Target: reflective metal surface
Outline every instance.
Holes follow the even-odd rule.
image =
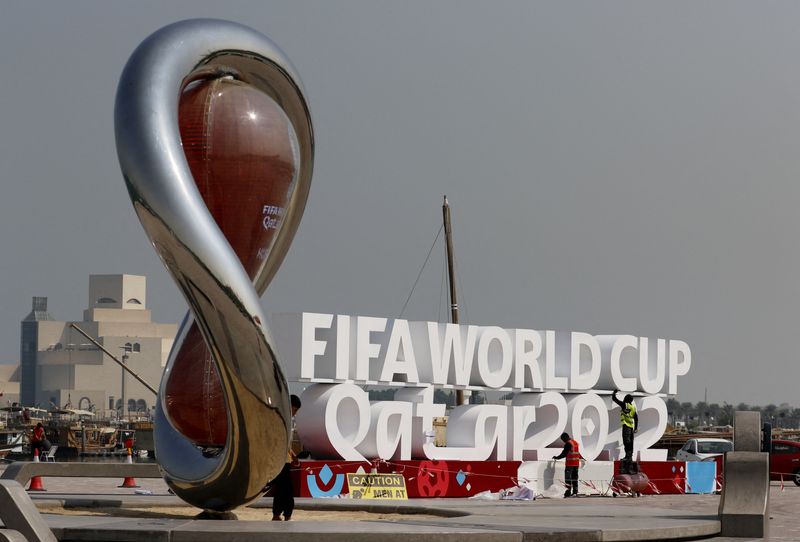
[[[178,285],[190,307],[171,352],[160,388],[154,435],[157,459],[167,482],[179,497],[200,508],[225,511],[259,498],[266,483],[279,472],[285,462],[290,433],[290,413],[287,390],[259,300],[283,260],[301,219],[309,190],[313,157],[313,132],[308,109],[297,74],[285,57],[268,38],[242,25],[218,20],[188,20],[168,26],[148,37],[131,56],[120,78],[115,107],[115,133],[120,164],[134,208],[153,246]],[[194,179],[182,146],[178,112],[182,93],[193,80],[230,78],[263,92],[280,107],[290,124],[297,144],[292,180],[286,191],[286,205],[267,245],[260,248],[261,265],[249,275],[209,208]],[[199,331],[216,372],[227,415],[223,446],[211,446],[179,430],[163,395],[175,371],[175,363],[184,343]],[[201,354],[186,370],[205,370]],[[197,408],[201,408],[203,390],[199,388]],[[200,352],[191,343],[185,351]]]

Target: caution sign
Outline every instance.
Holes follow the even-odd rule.
[[[354,499],[377,499],[408,500],[404,476],[400,474],[368,473],[348,473],[347,475],[350,497]]]

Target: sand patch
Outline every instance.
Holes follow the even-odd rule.
[[[42,513],[59,515],[82,516],[98,516],[140,518],[161,519],[190,519],[201,513],[199,509],[185,506],[131,507],[76,507],[48,506],[40,508]],[[362,511],[330,511],[302,510],[296,509],[292,516],[292,521],[368,521],[385,520],[383,521],[442,519],[441,516],[426,514],[412,514],[382,513]],[[268,521],[272,519],[271,508],[255,508],[243,507],[234,511],[239,520],[250,521]]]

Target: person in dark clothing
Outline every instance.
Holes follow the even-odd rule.
[[[298,396],[292,394],[290,398],[292,417],[292,429],[290,437],[290,446],[288,453],[287,461],[279,474],[271,483],[275,489],[272,510],[273,515],[272,521],[281,521],[281,514],[283,514],[283,520],[290,521],[294,508],[293,485],[291,475],[291,465],[297,462],[297,453],[293,448],[295,443],[300,443],[295,437],[294,417],[301,406],[301,402]]]
[[[632,395],[627,394],[621,402],[616,396],[619,390],[615,390],[612,394],[612,400],[621,408],[620,417],[620,421],[622,428],[622,436],[625,453],[624,461],[630,463],[633,459],[633,453],[634,435],[638,430],[638,415],[634,404]]]
[[[563,433],[560,438],[564,443],[564,447],[559,455],[553,458],[555,460],[566,458],[565,467],[565,483],[567,487],[564,497],[578,496],[578,471],[580,464],[581,457],[578,442],[570,438],[569,434]]]

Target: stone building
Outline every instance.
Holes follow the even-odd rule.
[[[21,322],[20,383],[20,400],[23,405],[46,408],[65,407],[92,409],[98,412],[119,411],[149,412],[155,401],[155,395],[120,367],[116,362],[71,327],[72,322],[55,321],[47,311],[47,298],[33,297],[32,312]],[[82,321],[73,322],[123,361],[153,387],[158,388],[166,361],[177,331],[177,325],[158,323],[151,321],[151,311],[146,308],[146,277],[134,275],[90,275],[88,303]]]
[[[17,364],[0,364],[0,406],[9,406],[20,401],[20,366]]]

